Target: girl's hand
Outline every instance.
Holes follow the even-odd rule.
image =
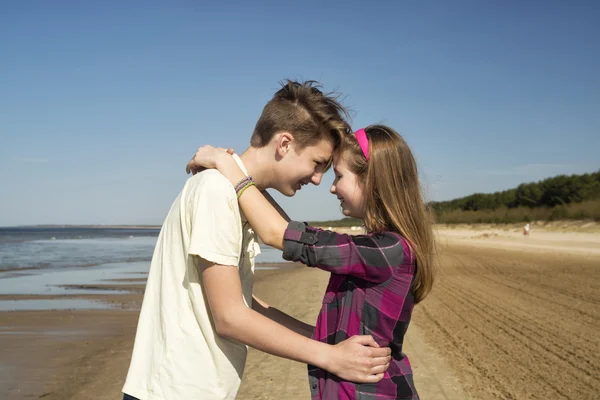
[[[188,163],[186,166],[186,173],[192,173],[193,175],[205,169],[215,169],[217,166],[217,160],[221,157],[226,154],[232,155],[235,151],[231,148],[227,149],[223,148],[216,148],[209,145],[205,145],[197,149],[196,153]]]

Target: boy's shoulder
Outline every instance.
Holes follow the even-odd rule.
[[[235,190],[229,180],[217,170],[212,169],[210,170],[205,170],[189,178],[185,185],[188,192],[193,193],[199,192],[205,194],[218,197],[236,197]]]
[[[211,169],[209,170],[205,170],[196,174],[189,178],[187,183],[194,186],[214,185],[218,188],[233,188],[233,187],[229,180],[223,175],[215,169]]]

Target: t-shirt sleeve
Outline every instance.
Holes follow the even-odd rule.
[[[198,256],[206,260],[217,264],[238,266],[242,243],[241,222],[238,203],[233,185],[216,171],[207,171],[206,175],[191,189],[185,199],[189,217],[188,221],[191,227],[190,244],[188,250],[188,254]]]

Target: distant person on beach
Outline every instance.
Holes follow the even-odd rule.
[[[525,236],[529,236],[530,232],[530,230],[531,228],[529,223],[527,223],[524,228],[523,235]]]
[[[234,399],[239,388],[246,360],[247,345],[268,353],[316,366],[348,380],[364,383],[375,383],[381,380],[390,360],[390,347],[380,348],[369,332],[329,344],[310,338],[314,328],[268,305],[252,295],[255,256],[260,252],[255,233],[239,208],[237,198],[247,187],[246,181],[236,190],[224,176],[215,170],[208,170],[190,178],[173,204],[162,226],[153,256],[138,324],[131,362],[123,390],[125,399],[157,400],[172,399]],[[343,118],[345,111],[333,96],[322,93],[314,82],[299,83],[287,81],[264,108],[251,137],[251,146],[239,157],[229,156],[245,177],[252,174],[254,183],[262,189],[273,188],[288,196],[293,196],[302,186],[310,183],[318,185],[342,136],[349,132],[349,127]]]
[[[317,365],[309,366],[309,380],[312,399],[419,399],[413,381],[411,365],[403,350],[404,337],[410,322],[414,304],[421,302],[431,290],[434,280],[434,242],[431,216],[422,199],[415,160],[409,147],[400,135],[390,128],[382,125],[373,125],[344,137],[333,158],[335,178],[330,190],[339,200],[344,215],[362,220],[368,232],[363,235],[349,235],[318,229],[296,221],[286,221],[255,187],[254,180],[239,167],[233,156],[222,150],[207,146],[201,147],[187,167],[188,171],[203,167],[216,168],[227,178],[236,190],[240,206],[251,225],[265,243],[283,251],[283,258],[328,271],[331,275],[313,336],[319,342],[336,345],[352,335],[371,334],[381,347],[389,346],[393,352],[389,368],[380,382],[353,383],[331,371],[327,371]]]

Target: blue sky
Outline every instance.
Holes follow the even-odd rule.
[[[597,171],[600,164],[600,3],[593,1],[445,1],[275,2],[126,1],[82,2],[5,1],[0,7],[0,226],[31,224],[160,224],[187,178],[183,168],[198,146],[207,143],[244,150],[262,108],[278,87],[278,81],[287,77],[320,80],[326,89],[344,93],[344,104],[353,110],[355,128],[377,122],[388,124],[403,134],[416,155],[428,199],[444,200],[479,192],[492,192],[555,175]],[[306,188],[292,199],[275,196],[294,219],[309,220],[339,218],[338,201],[327,192],[333,176],[329,173],[320,187]]]

